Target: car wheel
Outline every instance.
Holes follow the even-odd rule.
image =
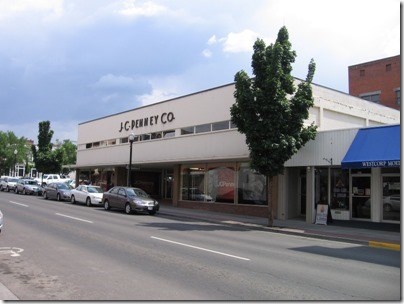
[[[87,197],[86,201],[86,205],[89,207],[91,207],[92,206],[90,197]]]
[[[107,200],[105,200],[104,205],[104,209],[106,210],[110,210],[110,208],[109,201]]]
[[[74,195],[72,195],[71,198],[71,203],[74,204],[76,203]]]
[[[8,192],[10,192],[10,189],[7,185],[6,190]]]
[[[18,188],[16,187],[15,186],[14,191],[16,194],[19,194]]]
[[[132,209],[130,203],[126,203],[125,208],[125,213],[127,214],[131,214],[132,213]]]
[[[44,199],[48,199],[47,192],[44,192],[43,195]]]
[[[391,212],[392,210],[392,206],[389,204],[384,204],[383,209],[385,212]]]
[[[61,201],[61,197],[59,193],[58,192],[56,199],[57,197],[57,201]]]
[[[25,188],[24,188],[22,192],[23,195],[26,195],[27,194]]]

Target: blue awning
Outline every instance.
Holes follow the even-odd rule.
[[[400,167],[400,125],[390,125],[388,126],[384,126],[371,128],[359,129],[349,149],[341,163],[342,168],[357,168],[392,167]]]

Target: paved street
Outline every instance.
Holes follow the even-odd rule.
[[[175,218],[161,213],[154,216],[144,215],[127,215],[120,211],[105,211],[101,208],[78,205],[11,193],[0,192],[0,207],[5,217],[5,226],[0,238],[0,282],[6,290],[20,300],[353,300],[400,300],[401,285],[400,276],[401,259],[399,251],[371,247],[355,244],[254,230],[244,227],[218,224],[194,219]]]

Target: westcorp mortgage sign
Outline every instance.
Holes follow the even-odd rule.
[[[361,163],[362,167],[366,168],[367,167],[371,168],[382,167],[400,167],[400,160],[396,161],[362,161]]]
[[[152,115],[147,117],[136,119],[129,120],[121,122],[119,132],[122,132],[123,130],[128,131],[144,127],[157,125],[160,124],[164,125],[164,124],[172,122],[175,118],[173,112],[165,112],[159,115]]]

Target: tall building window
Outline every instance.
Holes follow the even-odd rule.
[[[401,105],[401,92],[400,88],[398,88],[396,89],[395,90],[396,104],[399,105]]]
[[[364,77],[365,75],[365,70],[360,70],[360,77]]]
[[[391,64],[386,64],[386,72],[391,71],[392,68]]]
[[[380,91],[376,91],[378,92],[375,92],[360,94],[359,97],[366,100],[376,103],[380,103]]]

